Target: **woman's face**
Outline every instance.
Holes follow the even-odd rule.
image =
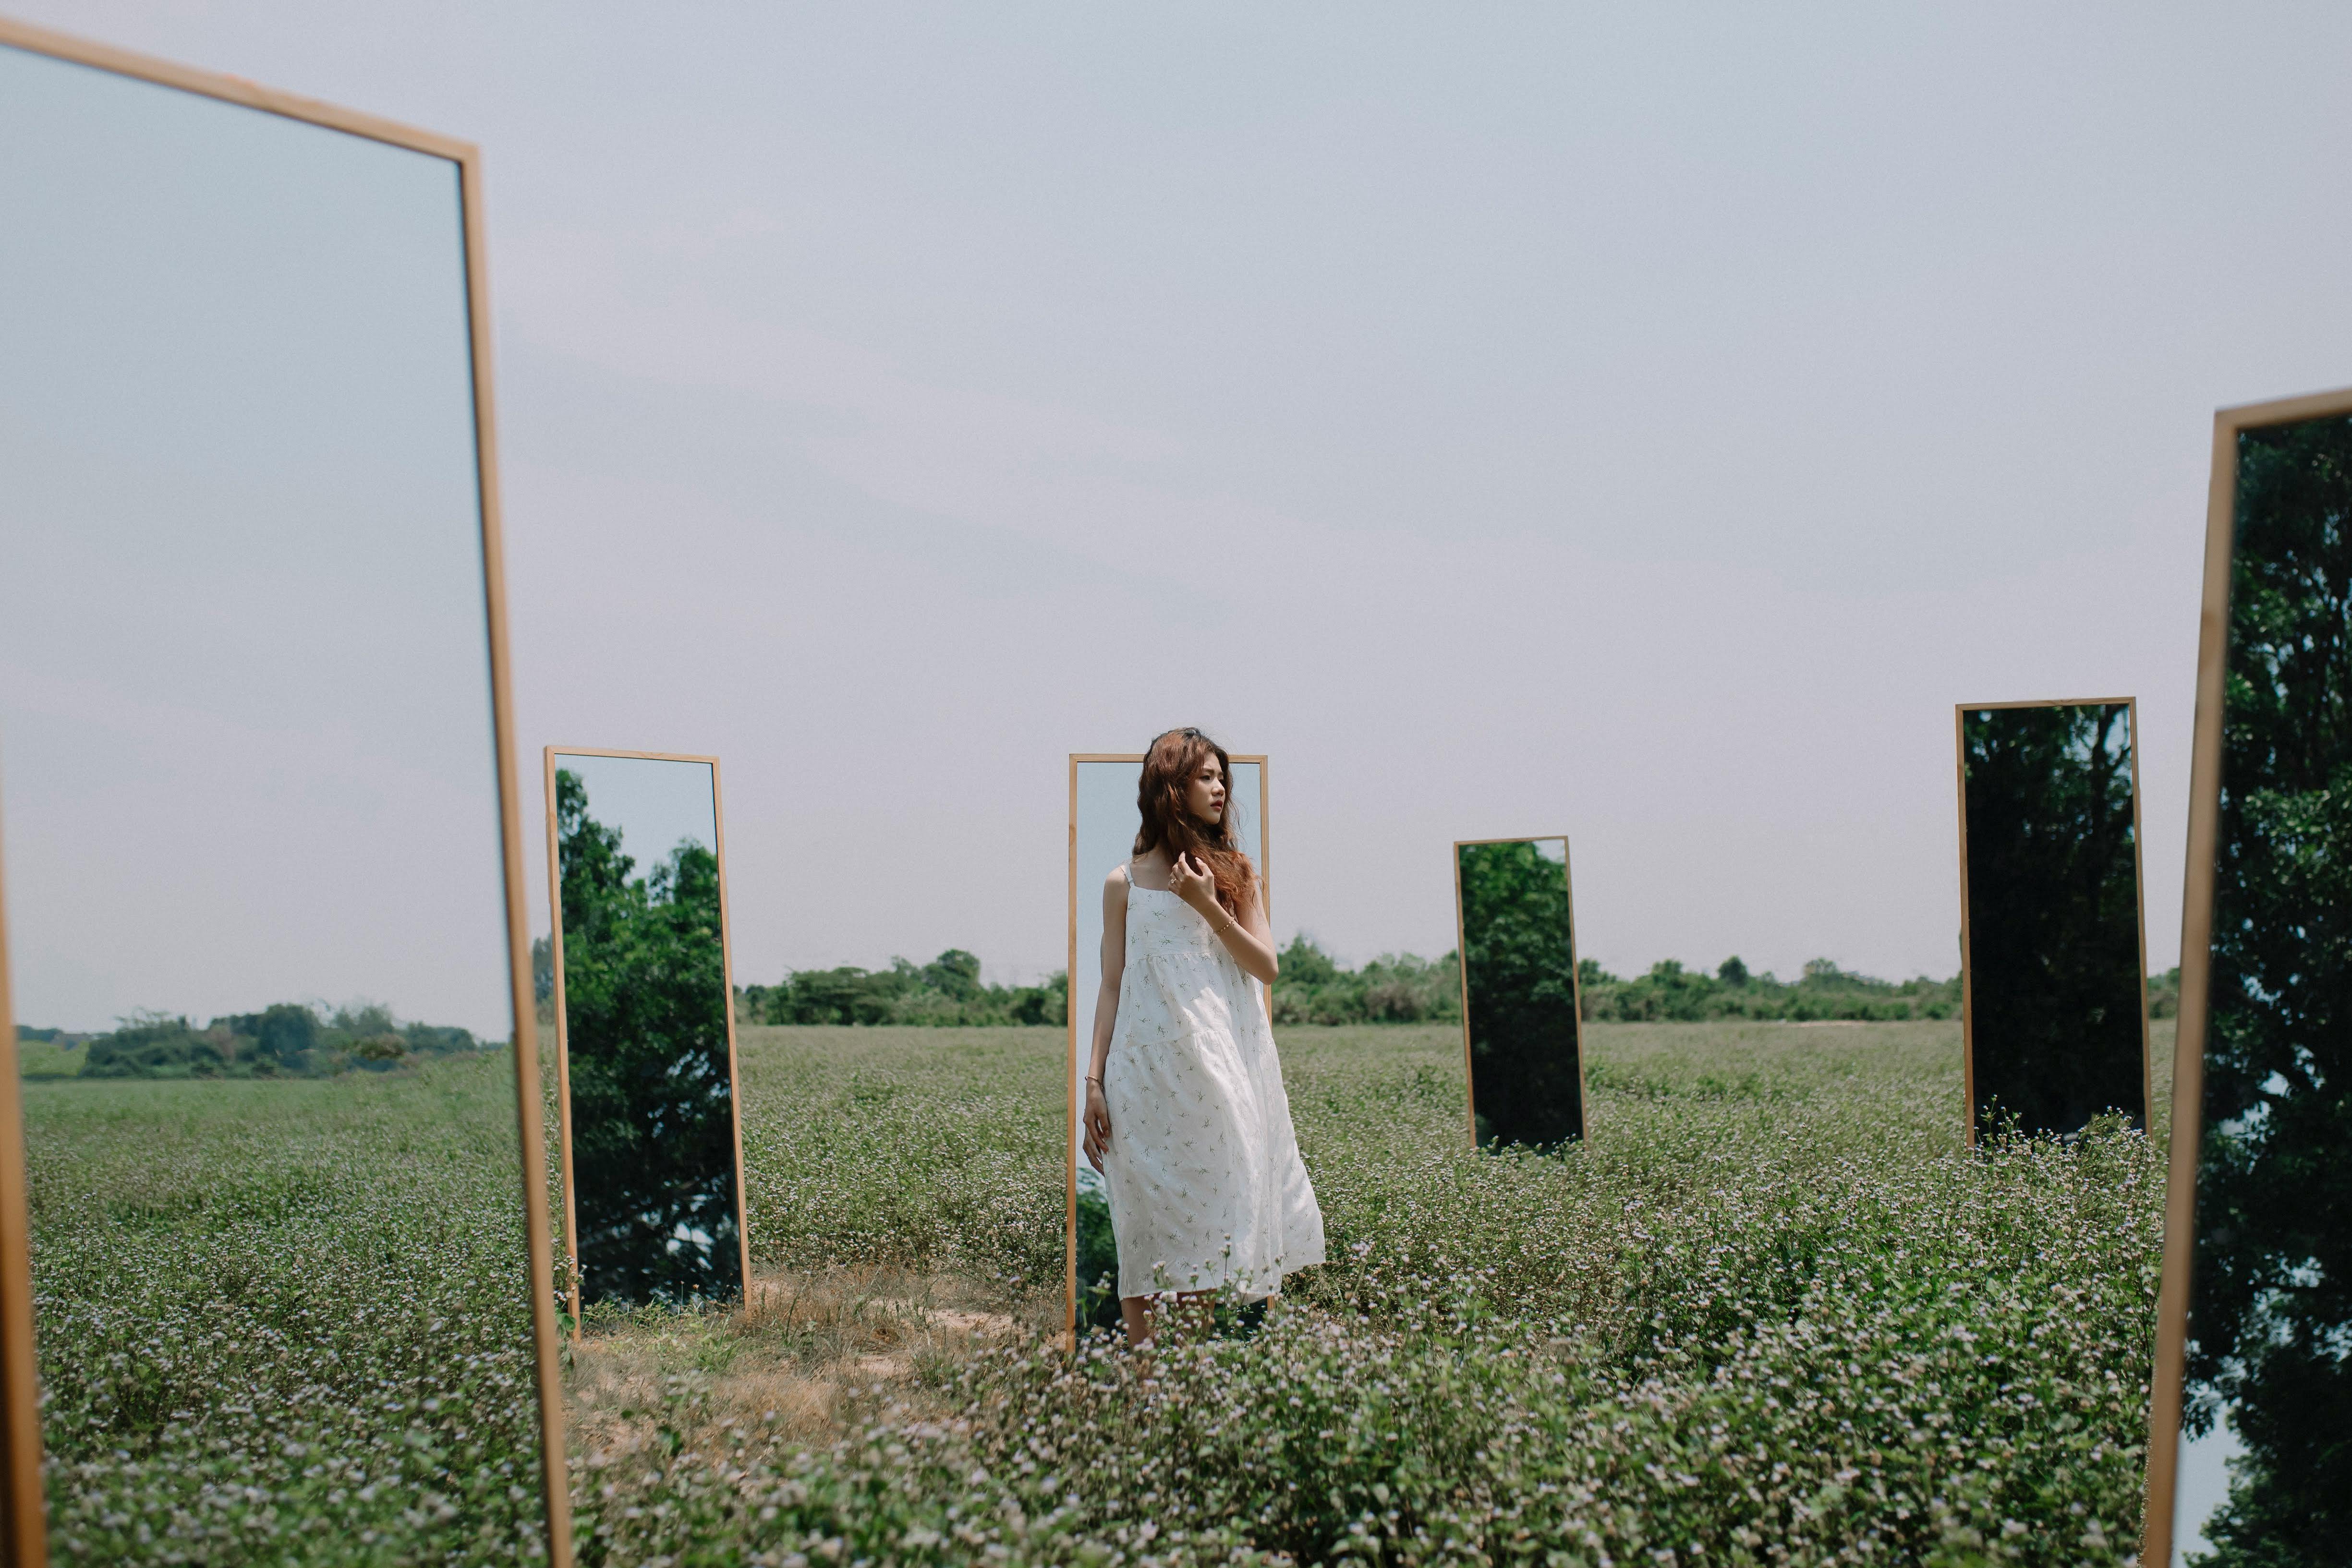
[[[1214,754],[1205,755],[1186,787],[1186,808],[1195,819],[1206,824],[1213,825],[1223,821],[1226,797],[1226,786],[1222,765]]]

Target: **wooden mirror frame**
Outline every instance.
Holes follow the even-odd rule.
[[[495,763],[501,837],[521,1177],[550,1563],[566,1568],[572,1560],[557,1325],[545,1281],[552,1278],[551,1248],[543,1199],[545,1182],[540,1092],[512,702],[490,355],[492,329],[488,298],[481,153],[476,145],[350,110],[0,17],[0,45],[447,160],[457,171],[472,371],[471,385]],[[43,1568],[47,1560],[22,1105],[14,1017],[8,992],[5,925],[0,925],[0,1560],[17,1568]]]
[[[710,769],[715,861],[718,868],[723,995],[727,1036],[738,1237],[744,1306],[751,1304],[751,1281],[741,1128],[741,1093],[725,860],[723,814],[719,759],[715,756],[549,745],[543,751],[548,870],[551,907],[550,940],[557,1073],[557,1097],[566,1287],[572,1342],[581,1341],[581,1294],[573,1166],[564,968],[561,850],[557,815],[556,775],[558,757],[588,757],[705,765]]]
[[[1129,764],[1139,769],[1147,755],[1118,753],[1073,753],[1067,756],[1067,853],[1068,883],[1066,967],[1071,992],[1066,1004],[1066,1113],[1062,1131],[1066,1145],[1066,1314],[1069,1344],[1074,1350],[1078,1337],[1077,1234],[1077,1125],[1082,1103],[1079,1089],[1080,998],[1075,994],[1077,967],[1079,876],[1077,859],[1078,770],[1082,764]],[[1259,851],[1256,866],[1271,933],[1271,885],[1270,773],[1265,754],[1226,753],[1231,765],[1254,765],[1258,768]],[[1273,987],[1261,987],[1262,998],[1271,1021]],[[1092,999],[1087,1002],[1091,1022]]]
[[[1964,1111],[1967,1121],[1967,1147],[1977,1145],[1970,909],[1968,873],[1967,715],[1972,712],[2030,708],[2125,706],[2130,729],[2136,921],[2139,974],[2138,991],[2143,1127],[2152,1126],[2153,1098],[2145,903],[2145,857],[2139,766],[2141,726],[2135,697],[2037,699],[1958,704],[1955,707],[1956,763],[1960,926]]]

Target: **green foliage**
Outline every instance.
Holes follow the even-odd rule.
[[[234,1042],[196,1031],[184,1017],[142,1013],[121,1020],[117,1030],[90,1042],[81,1074],[94,1078],[221,1076],[234,1060]],[[260,1064],[250,1059],[242,1065],[249,1076]],[[275,1071],[274,1061],[263,1071]]]
[[[1478,1141],[1543,1147],[1583,1135],[1582,1076],[1579,1052],[1580,1019],[1566,865],[1545,858],[1533,841],[1464,844],[1457,850],[1473,1099]]]
[[[2246,1451],[2235,1464],[2229,1503],[2207,1528],[2211,1563],[2286,1568],[2341,1561],[2352,1521],[2352,1167],[2343,1153],[2352,1136],[2352,421],[2335,419],[2248,431],[2241,435],[2214,910],[2210,1029],[2205,1051],[2187,1426],[2201,1431],[2224,1405]]]
[[[852,967],[791,972],[777,986],[751,986],[741,991],[741,1009],[751,1021],[777,1025],[900,1025],[982,1027],[1064,1024],[1067,1017],[1067,976],[1058,970],[1038,987],[984,986],[979,958],[965,950],[950,949],[920,967],[903,958],[894,958],[890,969],[876,972]]]
[[[622,832],[590,817],[585,789],[575,772],[556,773],[574,1200],[583,1302],[725,1300],[742,1294],[737,1207],[733,1085],[717,860],[708,847],[683,841],[645,877],[622,848]]]
[[[1384,955],[1352,971],[1340,967],[1303,931],[1278,955],[1279,977],[1273,992],[1273,1019],[1278,1024],[1342,1025],[1459,1020],[1460,983],[1457,956],[1450,952],[1435,963],[1409,955]]]
[[[1099,1180],[1090,1180],[1091,1169],[1081,1168],[1076,1205],[1076,1274],[1079,1297],[1076,1310],[1079,1320],[1090,1329],[1116,1329],[1123,1320],[1118,1287],[1118,1264],[1115,1232],[1107,1197]]]
[[[977,958],[953,948],[926,966],[896,957],[887,970],[852,967],[790,972],[778,985],[739,988],[739,1015],[745,1022],[780,1026],[890,1025],[995,1027],[1066,1024],[1067,976],[1058,971],[1036,987],[982,986]],[[1634,982],[1623,981],[1588,958],[1577,963],[1585,1019],[1612,1021],[1701,1021],[1713,1019],[1894,1020],[1958,1017],[1959,980],[1918,979],[1896,985],[1844,971],[1829,960],[1813,960],[1802,982],[1785,986],[1769,974],[1752,977],[1735,957],[1736,971],[1711,979],[1668,959]],[[1303,931],[1279,952],[1280,977],[1273,991],[1273,1019],[1278,1025],[1459,1022],[1461,997],[1458,955],[1449,952],[1434,961],[1408,954],[1385,954],[1354,969],[1344,968]]]
[[[1332,1262],[1300,1276],[1254,1340],[1165,1341],[1147,1364],[1095,1337],[1076,1358],[1033,1341],[928,1375],[915,1408],[869,1397],[836,1440],[808,1446],[751,1422],[584,1477],[575,1491],[584,1563],[2124,1563],[2136,1550],[2164,1188],[2161,1147],[2113,1122],[2072,1145],[2025,1139],[1968,1155],[1954,1025],[1916,1022],[1826,1032],[1735,1025],[1593,1027],[1589,1139],[1557,1155],[1474,1155],[1464,1132],[1458,1029],[1286,1030],[1281,1040],[1293,1108],[1330,1230]],[[988,1270],[1013,1294],[1061,1289],[1065,1120],[1061,1034],[990,1032],[986,1049],[949,1062],[914,1030],[763,1030],[748,1039],[747,1137],[795,1174],[754,1194],[752,1233],[787,1232],[772,1255],[806,1269],[834,1261]],[[647,1422],[693,1431],[715,1379],[679,1376]]]
[[[1770,973],[1754,974],[1736,956],[1725,961],[1715,977],[1685,968],[1678,960],[1661,960],[1645,975],[1627,982],[1589,959],[1579,965],[1584,1018],[1591,1020],[1628,1022],[1702,1021],[1719,1019],[1885,1022],[1955,1018],[1959,1012],[1960,983],[1957,977],[1941,982],[1923,977],[1896,984],[1846,971],[1830,959],[1808,960],[1800,981],[1784,984]]]
[[[279,1003],[259,1012],[217,1017],[200,1031],[184,1016],[144,1011],[121,1020],[115,1031],[90,1039],[79,1072],[91,1078],[247,1078],[258,1076],[331,1076],[355,1069],[382,1071],[423,1059],[483,1049],[469,1030],[453,1026],[400,1024],[389,1009],[378,1003],[354,1002],[323,1016],[308,1004]]]
[[[2109,704],[1970,710],[1962,721],[1975,1117],[1981,1129],[2013,1123],[2033,1132],[2069,1134],[2110,1111],[2140,1117],[2145,1086],[2139,888],[2128,707]]]
[[[189,1083],[120,1080],[31,1082],[24,1092],[51,1560],[61,1564],[348,1565],[510,1563],[538,1554],[540,1465],[510,1055],[500,1050],[447,1056],[396,1074]]]

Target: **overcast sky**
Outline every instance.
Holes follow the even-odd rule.
[[[737,977],[969,946],[1001,977],[1056,967],[1064,946],[1066,752],[1138,749],[1159,728],[1193,722],[1269,758],[1279,934],[1305,927],[1347,958],[1452,945],[1451,840],[1569,833],[1582,950],[1622,972],[1666,957],[1790,971],[1816,955],[1889,976],[1956,969],[1955,701],[2134,694],[2144,705],[2150,959],[2175,961],[2204,488],[2214,407],[2352,382],[2352,313],[2343,307],[2352,14],[2341,5],[1320,6],[360,5],[14,0],[15,15],[473,139],[485,145],[523,775],[534,811],[541,743],[715,753],[723,759]]]

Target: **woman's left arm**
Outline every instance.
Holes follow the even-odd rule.
[[[1174,892],[1207,920],[1223,946],[1245,973],[1271,987],[1277,978],[1278,962],[1262,896],[1263,879],[1253,879],[1252,894],[1239,919],[1217,902],[1213,879],[1205,864],[1190,856],[1182,856],[1172,864],[1171,878]]]

